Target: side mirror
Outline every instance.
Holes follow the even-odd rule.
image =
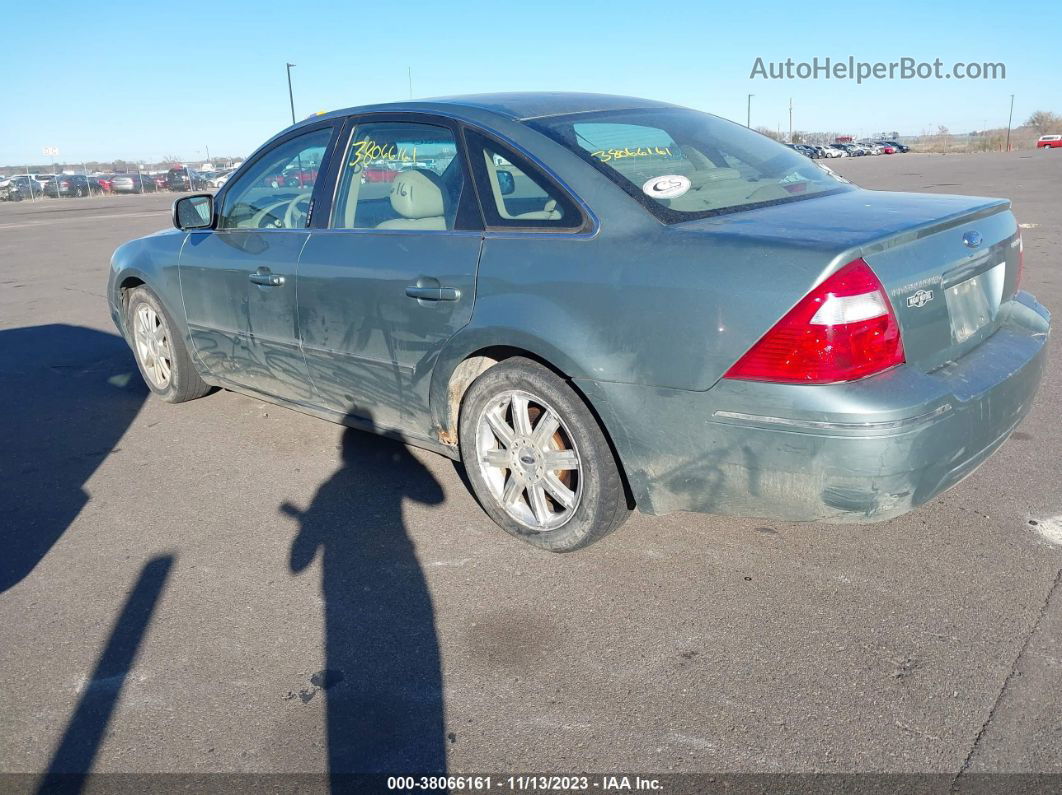
[[[509,195],[515,192],[515,179],[512,172],[504,170],[497,170],[496,174],[498,181],[500,191],[502,195]]]
[[[199,194],[179,198],[174,202],[172,210],[172,220],[175,227],[183,230],[202,229],[211,227],[213,223],[213,194]]]

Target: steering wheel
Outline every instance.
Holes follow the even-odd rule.
[[[289,203],[286,199],[278,202],[274,202],[257,211],[246,225],[250,227],[261,229],[278,228],[282,228],[283,221],[279,214],[279,210]]]
[[[284,226],[289,229],[298,228],[302,228],[305,226],[309,211],[312,192],[306,192],[298,195],[289,202],[284,214]],[[305,209],[301,208],[304,203]]]

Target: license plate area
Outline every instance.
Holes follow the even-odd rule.
[[[1001,303],[1006,264],[1002,262],[989,269],[945,289],[945,297],[950,319],[952,336],[954,343],[963,343],[995,319]]]

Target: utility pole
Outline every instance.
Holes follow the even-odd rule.
[[[211,163],[211,159],[208,145],[205,145],[206,157],[206,159],[207,163]]]
[[[789,103],[789,142],[792,143],[793,141],[793,134],[792,111],[793,108],[792,103],[792,98],[790,98]]]
[[[290,63],[286,63],[287,71],[287,76],[289,92],[289,97],[291,112],[292,124],[295,124],[295,116],[292,86],[290,69],[297,65]]]
[[[1006,151],[1010,152],[1010,138],[1013,113],[1014,100],[1015,94],[1010,94],[1010,110],[1008,118],[1006,145]]]
[[[751,98],[755,95],[751,93],[747,95],[747,128],[751,128]]]

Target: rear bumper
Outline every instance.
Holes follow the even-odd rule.
[[[640,509],[653,514],[684,510],[769,518],[785,521],[875,522],[903,514],[960,481],[997,450],[1029,410],[1043,374],[1051,315],[1025,292],[1001,306],[1002,325],[994,335],[962,359],[927,375],[905,366],[858,382],[823,386],[769,384],[723,380],[705,393],[576,380],[601,416],[614,441]]]

